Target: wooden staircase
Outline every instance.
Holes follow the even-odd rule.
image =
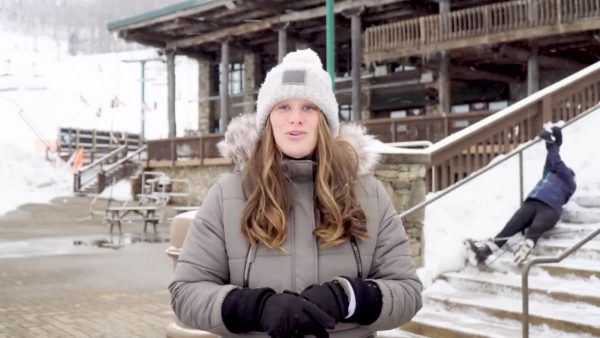
[[[521,275],[519,270],[512,267],[512,254],[507,252],[498,256],[491,266],[497,269],[492,272],[483,272],[473,267],[468,267],[459,272],[446,273],[424,292],[424,307],[411,322],[401,329],[414,333],[432,337],[521,337]],[[533,268],[530,277],[530,337],[600,337],[600,238],[596,238],[570,256],[561,263],[542,265]],[[566,209],[561,223],[539,240],[533,255],[555,255],[562,252],[588,233],[600,227],[600,189],[594,197],[574,198],[575,202]]]

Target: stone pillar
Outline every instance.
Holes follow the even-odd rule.
[[[211,95],[211,89],[213,85],[214,79],[213,73],[211,71],[211,65],[209,61],[202,59],[198,59],[198,74],[199,78],[198,95],[198,130],[200,135],[205,135],[210,134],[210,121],[211,115],[209,98]]]
[[[220,75],[220,107],[219,130],[220,133],[224,133],[227,129],[228,124],[229,120],[229,62],[229,38],[221,42],[221,52]]]
[[[375,175],[383,184],[391,199],[396,210],[399,214],[413,206],[424,201],[426,194],[426,172],[429,161],[429,155],[405,154],[384,154],[379,165],[376,168]],[[418,266],[423,266],[423,250],[424,246],[423,229],[425,215],[424,208],[409,215],[402,220],[409,239],[412,253]]]
[[[176,123],[175,100],[175,51],[167,51],[166,55],[167,57],[167,78],[168,100],[168,137],[172,138],[176,137]]]
[[[531,95],[539,90],[539,46],[533,46],[528,60],[527,77],[527,96]]]
[[[257,71],[259,67],[258,63],[258,59],[255,53],[248,53],[244,55],[244,100],[243,113],[251,113],[255,112],[255,97],[254,95],[256,84]]]

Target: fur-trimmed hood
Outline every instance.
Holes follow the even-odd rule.
[[[233,160],[237,166],[242,167],[249,159],[260,134],[256,126],[256,119],[255,114],[242,114],[232,119],[225,134],[225,139],[217,144],[218,149],[223,156]],[[370,149],[374,144],[378,143],[374,136],[367,134],[364,126],[354,123],[342,123],[339,132],[337,139],[343,139],[353,146],[358,155],[359,163],[359,175],[372,173],[379,160],[379,154]]]

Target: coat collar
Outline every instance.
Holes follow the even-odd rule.
[[[221,154],[226,158],[232,159],[237,167],[241,168],[249,159],[260,135],[256,125],[255,114],[241,114],[231,120],[223,141],[219,142],[217,146]],[[379,159],[379,154],[369,149],[369,146],[376,142],[374,136],[367,134],[364,126],[354,123],[344,123],[340,126],[340,130],[337,139],[342,139],[346,141],[354,148],[358,155],[359,163],[359,175],[372,173]],[[305,161],[292,161],[295,162],[307,162]]]

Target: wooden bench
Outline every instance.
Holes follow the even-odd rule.
[[[107,210],[106,220],[110,223],[110,233],[113,234],[113,228],[116,224],[119,229],[119,234],[122,234],[122,222],[127,221],[140,221],[144,223],[144,233],[147,233],[147,224],[152,224],[154,232],[155,234],[157,231],[156,227],[158,223],[162,221],[162,216],[158,215],[162,208],[162,206],[155,205],[147,206],[141,205],[143,206],[127,206],[109,207]]]

